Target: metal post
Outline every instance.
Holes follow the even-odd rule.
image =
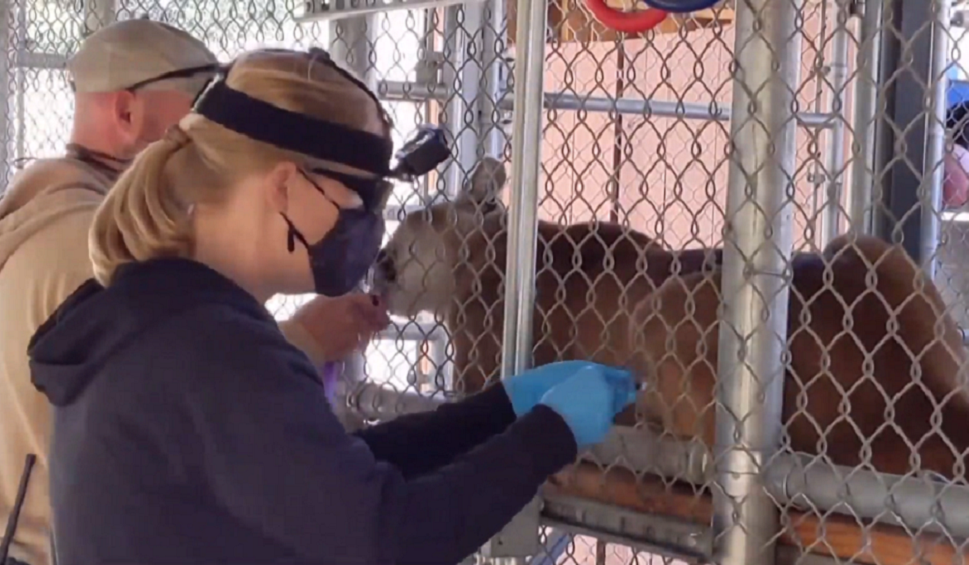
[[[545,51],[545,29],[547,25],[547,10],[544,2],[531,2],[527,10],[518,10],[517,20],[514,79],[514,108],[512,143],[512,200],[510,210],[507,261],[505,275],[502,376],[506,377],[522,371],[530,365],[535,291],[537,232],[538,185],[540,180]]]
[[[945,57],[943,36],[948,22],[938,20],[944,8],[944,0],[891,0],[888,16],[894,32],[882,34],[882,62],[881,73],[887,104],[887,115],[879,119],[875,166],[887,173],[882,183],[884,188],[879,210],[874,222],[876,234],[887,241],[900,243],[917,263],[931,267],[931,257],[924,256],[923,234],[934,231],[931,226],[923,232],[923,211],[936,179],[933,170],[937,164],[926,159],[942,155],[930,148],[936,127],[943,127],[944,119],[939,124],[930,110],[940,80],[944,80],[944,73],[939,72],[938,57]],[[940,43],[944,53],[935,53]]]
[[[484,67],[482,79],[482,92],[479,116],[479,135],[481,135],[485,154],[496,157],[502,155],[506,144],[506,138],[500,124],[504,121],[500,104],[505,92],[505,79],[510,71],[505,56],[507,26],[505,12],[505,0],[489,0],[484,3],[485,13],[482,37],[482,59]]]
[[[840,231],[843,191],[846,174],[845,151],[846,92],[848,73],[848,57],[851,35],[848,27],[849,19],[849,0],[835,0],[834,25],[832,36],[832,57],[827,69],[831,89],[830,112],[834,117],[828,133],[828,148],[825,166],[827,183],[825,194],[824,212],[822,216],[821,243],[822,248],[839,235]]]
[[[446,107],[447,126],[454,137],[454,150],[455,160],[446,164],[445,175],[449,192],[453,195],[458,193],[477,161],[479,142],[477,130],[478,118],[479,87],[481,82],[480,66],[472,60],[474,53],[480,52],[481,30],[484,11],[482,3],[471,3],[461,6],[451,6],[445,9],[444,36],[444,55],[446,63],[443,68],[443,81],[451,94]]]
[[[11,74],[10,72],[11,64],[15,57],[16,47],[11,44],[11,2],[0,2],[0,43],[5,51],[0,59],[0,137],[0,182],[2,187],[0,194],[4,191],[9,184],[11,176],[11,161],[9,157],[10,139],[12,131],[10,120],[10,106],[9,101]]]
[[[859,46],[856,56],[856,64],[852,126],[854,137],[852,147],[851,182],[849,188],[849,209],[853,231],[868,234],[873,233],[873,196],[875,179],[881,177],[881,171],[876,171],[875,148],[875,115],[879,98],[882,38],[885,0],[856,0],[863,10],[859,28]]]
[[[17,111],[15,119],[16,136],[15,141],[15,158],[20,161],[28,157],[26,153],[26,132],[27,128],[26,107],[27,72],[24,66],[15,58],[15,78],[16,89],[14,93]],[[16,49],[18,54],[27,51],[26,47],[28,34],[27,8],[23,4],[17,12],[16,31],[15,35],[17,44]]]
[[[943,163],[946,139],[946,93],[948,82],[946,71],[950,54],[947,28],[949,23],[949,0],[934,0],[934,18],[928,22],[931,26],[931,49],[930,64],[927,70],[929,102],[925,119],[926,141],[922,180],[919,189],[919,197],[921,208],[919,247],[922,268],[930,279],[934,281],[940,235],[940,218],[943,207],[942,196],[945,175]]]
[[[481,29],[483,13],[482,3],[475,2],[462,5],[447,6],[444,10],[443,32],[444,40],[443,56],[444,62],[441,72],[441,79],[449,95],[444,106],[443,124],[453,137],[453,159],[443,164],[440,169],[447,194],[453,198],[461,192],[478,159],[479,145],[478,127],[479,88],[481,81],[480,65],[473,60],[473,53],[480,53]],[[453,366],[449,363],[448,372],[453,376]]]
[[[447,340],[441,339],[432,339],[428,341],[428,359],[432,366],[431,374],[426,375],[431,385],[431,390],[435,392],[443,388],[445,390],[453,390],[452,373],[451,369],[453,365],[450,361],[448,353],[448,344]]]
[[[373,89],[377,89],[373,69],[370,63],[370,58],[372,47],[372,38],[370,34],[372,16],[357,16],[329,21],[330,54],[336,61],[350,69]],[[344,0],[335,0],[337,7],[342,9]]]
[[[717,563],[724,565],[772,565],[778,522],[777,510],[767,490],[765,469],[779,444],[782,427],[781,414],[789,289],[789,264],[793,244],[791,200],[785,195],[794,191],[796,149],[794,112],[800,72],[801,36],[797,22],[802,2],[794,0],[738,0],[735,31],[735,74],[732,105],[731,139],[744,141],[733,146],[729,174],[722,288],[724,313],[719,336],[719,382],[716,420],[714,518]]]
[[[115,0],[89,0],[84,3],[84,32],[85,36],[90,34],[114,22],[116,18],[116,9]]]
[[[508,228],[504,297],[504,323],[502,361],[502,378],[524,371],[531,363],[536,271],[538,192],[541,163],[543,96],[544,92],[545,30],[547,26],[547,5],[543,0],[524,4],[528,8],[518,10],[516,24],[514,84],[515,111],[513,119],[512,150],[512,195]],[[540,551],[538,540],[540,504],[537,498],[514,519],[510,525],[486,545],[485,552],[494,559],[495,565],[524,565],[524,558]]]

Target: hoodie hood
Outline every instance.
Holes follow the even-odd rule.
[[[111,178],[103,171],[77,158],[66,156],[57,158],[37,160],[15,175],[0,201],[0,269],[23,242],[58,218],[82,209],[97,207],[115,179]]]
[[[247,311],[262,319],[274,320],[266,309],[250,294],[229,279],[203,264],[185,259],[159,259],[141,263],[130,263],[119,268],[111,285],[106,288],[92,279],[81,285],[38,329],[30,341],[28,351],[33,385],[57,407],[72,404],[88,385],[128,346],[145,335],[147,331],[189,310],[217,303],[227,303]]]

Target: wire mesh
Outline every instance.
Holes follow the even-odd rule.
[[[10,95],[6,101],[7,133],[5,143],[8,166],[13,172],[33,159],[61,154],[69,135],[74,102],[62,69],[65,58],[75,51],[81,38],[107,21],[146,17],[176,25],[201,39],[224,62],[244,51],[260,47],[345,46],[343,23],[332,28],[326,23],[297,24],[293,18],[302,12],[302,2],[253,1],[242,4],[218,0],[190,2],[119,0],[108,7],[105,1],[67,4],[52,2],[20,0],[12,2],[7,13],[11,32],[5,51],[10,71],[4,78]],[[371,54],[365,68],[378,81],[413,81],[418,60],[427,50],[426,40],[442,34],[441,14],[419,11],[404,11],[371,16],[365,48]],[[442,355],[430,356],[424,340],[400,339],[397,332],[386,331],[367,351],[366,371],[372,380],[390,382],[402,389],[412,388],[434,375],[433,363],[443,364]],[[432,104],[418,101],[388,101],[387,105],[395,124],[394,139],[397,144],[419,124],[435,121],[441,111]],[[400,182],[390,202],[394,207],[415,206],[444,182],[433,178],[416,187]],[[283,320],[310,297],[274,297],[267,305]],[[387,229],[391,234],[398,219],[393,217]]]
[[[747,91],[750,137],[731,137],[732,102],[745,78],[734,46],[755,49],[771,26],[764,2],[726,2],[705,13],[672,18],[656,32],[622,38],[595,23],[576,0],[550,0],[545,63],[546,104],[542,138],[533,363],[582,357],[636,368],[650,384],[635,412],[621,415],[620,449],[599,449],[549,482],[552,489],[625,508],[709,526],[715,513],[709,495],[729,489],[716,475],[715,447],[740,446],[759,468],[756,487],[765,488],[781,528],[766,537],[797,555],[824,554],[867,563],[956,562],[969,532],[956,523],[964,495],[967,398],[961,329],[969,322],[967,265],[969,261],[969,175],[952,160],[964,123],[944,127],[937,88],[946,72],[966,75],[969,47],[939,0],[894,1],[865,40],[858,5],[872,13],[880,2],[798,1],[790,41],[801,45],[793,61],[782,60],[775,44],[768,69],[797,80],[771,83],[790,104],[762,108],[763,92]],[[362,380],[394,392],[448,397],[480,390],[501,373],[504,279],[508,242],[509,104],[516,50],[504,12],[514,22],[516,4],[497,2],[380,14],[368,18],[363,36],[350,33],[351,22],[295,24],[298,2],[202,0],[187,2],[117,0],[113,18],[151,17],[176,24],[202,39],[224,60],[255,46],[337,45],[367,58],[350,63],[378,87],[394,117],[397,141],[419,122],[446,124],[458,148],[453,162],[418,186],[400,185],[392,198],[381,282],[396,321],[365,352]],[[4,163],[13,170],[28,158],[58,154],[69,135],[73,104],[60,64],[95,22],[90,4],[19,0],[4,6]],[[748,382],[749,402],[764,407],[767,379],[783,379],[782,405],[770,406],[785,428],[778,438],[754,450],[743,415],[727,411],[719,384],[736,367],[779,368]],[[547,529],[542,538],[546,562],[608,565],[673,562],[673,550],[662,556],[581,533],[555,544]],[[742,331],[724,322],[739,305],[719,282],[727,261],[743,265],[741,286],[772,277],[787,283],[752,287]],[[729,214],[772,190],[783,196],[768,216],[761,201],[752,228]],[[875,238],[839,238],[862,217],[871,217],[871,230],[918,256],[914,261]],[[749,157],[756,150],[778,183],[765,189]],[[268,305],[283,320],[306,298],[276,298]],[[722,256],[738,231],[746,230],[748,257]],[[754,10],[752,37],[735,37],[740,10]],[[786,323],[777,323],[777,294],[784,285],[791,292]],[[739,506],[712,523],[721,540],[741,512]],[[362,412],[408,411],[406,397],[396,397],[391,410],[357,406]],[[754,251],[785,260],[783,269],[768,270]],[[751,358],[756,340],[776,344],[759,362]],[[919,483],[871,478],[864,470],[901,475]],[[864,58],[875,43],[881,60],[866,67]],[[941,47],[952,56],[941,64],[930,57]],[[771,126],[795,127],[789,141]],[[735,429],[716,441],[727,417]],[[872,115],[857,115],[870,94]],[[866,71],[887,69],[877,83]],[[920,21],[912,6],[926,6]],[[894,531],[876,521],[904,525]]]

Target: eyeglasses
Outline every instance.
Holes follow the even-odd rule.
[[[384,209],[393,190],[393,183],[385,179],[368,179],[320,168],[312,168],[308,171],[313,174],[323,176],[337,181],[343,184],[350,190],[359,195],[363,204],[364,209],[371,212]]]

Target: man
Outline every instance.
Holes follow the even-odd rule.
[[[0,338],[0,525],[16,526],[0,547],[0,563],[52,564],[47,461],[51,424],[47,400],[32,386],[26,351],[31,335],[79,285],[93,275],[87,247],[89,226],[98,205],[125,166],[148,144],[159,139],[189,111],[194,99],[218,68],[216,58],[202,42],[171,26],[147,20],[131,20],[113,24],[89,36],[66,66],[76,99],[72,135],[65,157],[37,160],[15,177],[0,203]],[[318,363],[338,359],[356,348],[390,320],[369,297],[358,296],[332,300],[318,298],[302,308],[289,322],[280,325],[285,335]],[[327,328],[340,333],[328,336]]]
[[[943,209],[951,209],[963,207],[969,200],[969,123],[969,102],[963,101],[952,105],[947,111],[946,126],[953,138],[953,147],[944,157]]]

